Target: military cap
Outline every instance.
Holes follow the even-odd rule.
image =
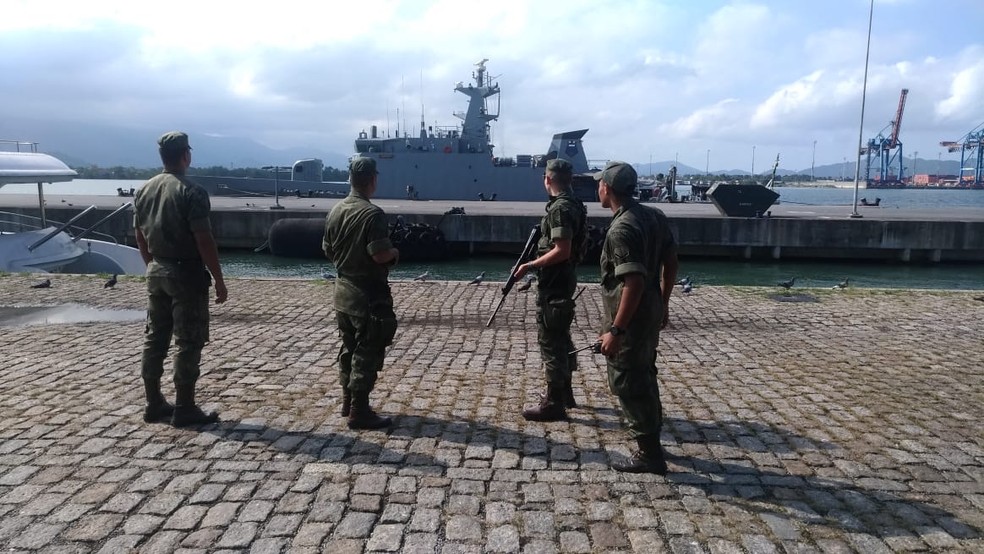
[[[159,148],[163,151],[182,151],[191,149],[189,144],[188,135],[179,131],[172,131],[164,134],[158,139]]]
[[[566,160],[560,159],[552,159],[547,162],[546,167],[547,171],[555,173],[560,173],[571,174],[573,170],[571,163]]]
[[[356,157],[351,162],[349,168],[350,175],[374,175],[378,174],[376,167],[376,162],[374,158],[366,157]]]
[[[637,184],[637,173],[631,165],[622,161],[612,161],[607,163],[603,170],[594,174],[594,179],[603,181],[613,190],[620,193],[631,193],[635,188]]]

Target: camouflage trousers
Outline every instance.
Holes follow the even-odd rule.
[[[342,341],[342,346],[338,354],[339,372],[339,380],[343,389],[356,393],[372,391],[383,365],[386,347],[392,343],[397,327],[395,316],[392,315],[392,308],[388,308],[388,313],[375,313],[367,317],[361,317],[336,311],[338,327]]]
[[[571,300],[570,295],[542,296],[538,298],[536,319],[538,327],[538,342],[547,382],[549,386],[562,386],[571,382],[573,372],[576,368],[576,355],[568,355],[574,348],[570,333],[570,328],[574,318],[575,301]]]
[[[658,343],[658,336],[652,332],[652,327],[647,326],[636,330],[630,329],[623,338],[618,355],[607,359],[607,371],[610,390],[619,400],[627,430],[632,438],[647,436],[659,436],[662,424],[662,409],[657,378],[656,355],[655,349]]]
[[[195,384],[199,378],[202,349],[209,339],[209,298],[208,281],[193,282],[177,276],[147,276],[148,296],[147,318],[142,356],[141,374],[144,380],[159,381],[163,374],[163,364],[173,336],[176,350],[173,357],[173,382],[178,386]]]

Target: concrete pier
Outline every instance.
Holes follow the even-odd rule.
[[[340,342],[334,330],[330,281],[232,279],[228,303],[214,307],[210,342],[205,351],[198,400],[222,413],[221,424],[181,430],[143,423],[139,366],[143,321],[0,327],[0,548],[18,552],[398,552],[444,553],[743,552],[984,552],[984,417],[982,300],[970,292],[855,290],[794,290],[817,300],[797,303],[769,288],[697,287],[691,295],[674,294],[670,326],[661,339],[659,362],[665,421],[662,441],[670,458],[668,476],[618,474],[609,469],[610,460],[630,454],[615,400],[608,391],[602,356],[582,355],[573,384],[578,405],[569,422],[530,423],[519,414],[543,389],[531,294],[513,292],[491,329],[484,324],[500,291],[496,283],[400,282],[393,284],[400,327],[372,399],[376,408],[396,419],[389,431],[349,431],[337,413],[340,393],[334,365]],[[0,275],[0,306],[53,306],[72,302],[119,312],[145,308],[145,282],[139,277],[121,277],[115,289],[103,289],[104,277],[55,275],[50,289],[32,289],[36,276]],[[595,339],[601,305],[593,284],[579,300],[573,332],[578,345]]]
[[[878,259],[912,262],[984,261],[984,210],[969,208],[902,210],[889,208],[858,206],[860,218],[851,218],[852,206],[808,206],[792,204],[775,204],[766,218],[723,218],[710,203],[654,204],[668,214],[684,255],[753,259],[816,258],[835,259]],[[543,204],[516,202],[469,202],[384,200],[376,201],[392,216],[403,215],[407,223],[420,222],[440,227],[449,242],[465,253],[513,252],[524,243],[530,229],[543,215]],[[255,248],[266,242],[271,223],[281,218],[323,218],[338,199],[281,197],[278,203],[285,209],[271,210],[274,198],[213,197],[213,228],[221,248]],[[130,199],[104,196],[48,196],[46,212],[49,218],[65,222],[90,204],[100,207],[79,223],[91,224]],[[37,197],[31,195],[7,194],[0,196],[0,211],[10,211],[37,216]],[[126,215],[108,222],[101,230],[132,244],[133,238],[132,221]],[[608,225],[612,213],[595,203],[589,205],[589,223],[600,228]],[[452,206],[464,207],[465,215],[444,215]]]

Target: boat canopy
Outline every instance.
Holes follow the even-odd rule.
[[[0,151],[0,185],[19,183],[47,183],[71,181],[79,174],[61,161],[54,157],[47,154],[36,152],[16,152]]]

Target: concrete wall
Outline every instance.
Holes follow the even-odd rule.
[[[903,261],[984,261],[984,222],[920,220],[769,218],[678,217],[669,219],[684,255],[743,258],[773,258],[889,259]],[[502,252],[514,253],[525,242],[531,227],[539,223],[539,216],[403,214],[406,223],[420,222],[440,227],[457,250],[471,253]],[[212,212],[213,228],[220,248],[257,248],[266,242],[269,229],[273,222],[282,217],[324,219],[325,212],[307,211],[234,210]],[[128,244],[134,244],[131,212],[125,212],[99,228]],[[79,208],[48,207],[48,219],[64,221],[80,212]],[[109,210],[96,210],[81,220],[79,226],[88,226],[107,214]],[[589,218],[589,224],[602,228],[608,225],[609,218]],[[37,216],[37,209],[11,210]]]

